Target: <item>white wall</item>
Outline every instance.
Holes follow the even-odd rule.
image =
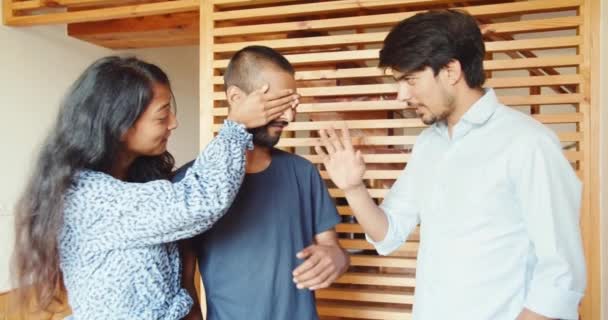
[[[0,24],[0,115],[0,143],[2,154],[0,161],[0,292],[10,290],[8,263],[13,240],[13,214],[12,209],[24,185],[25,180],[30,170],[35,153],[55,118],[60,99],[70,85],[83,70],[96,59],[103,56],[118,53],[67,37],[64,26],[25,28],[10,28]],[[150,62],[157,64],[167,72],[172,82],[178,105],[178,120],[181,126],[173,133],[169,148],[176,158],[179,166],[195,156],[198,149],[198,51],[196,47],[178,48],[135,50],[129,52]]]

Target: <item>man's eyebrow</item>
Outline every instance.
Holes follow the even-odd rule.
[[[398,77],[395,77],[393,74],[393,78],[397,81],[400,81],[412,76],[412,74],[410,73],[404,73]]]

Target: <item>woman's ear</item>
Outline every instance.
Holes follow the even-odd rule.
[[[228,87],[226,91],[227,101],[230,107],[239,103],[246,95],[244,91],[243,91],[238,87],[234,85],[232,85]]]

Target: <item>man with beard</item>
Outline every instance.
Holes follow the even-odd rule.
[[[318,319],[313,290],[328,286],[349,267],[349,258],[345,251],[340,247],[334,227],[339,221],[339,215],[323,181],[314,165],[301,157],[274,148],[284,128],[295,118],[295,105],[276,120],[263,127],[252,129],[254,148],[247,151],[246,175],[240,191],[228,212],[208,231],[183,246],[184,284],[196,300],[193,284],[194,263],[193,252],[197,257],[205,289],[208,320],[231,320],[235,319],[262,320],[282,319],[303,320]],[[280,54],[269,47],[251,46],[238,51],[232,58],[224,74],[225,89],[229,106],[235,105],[255,89],[267,85],[270,92],[286,89],[296,90],[293,66]],[[186,164],[176,172],[175,180],[180,181],[190,164]],[[193,309],[192,313],[200,316],[200,310]]]
[[[578,305],[584,293],[586,277],[579,223],[579,210],[581,203],[581,183],[563,154],[560,142],[553,132],[529,116],[501,104],[492,89],[483,89],[484,79],[483,61],[485,50],[482,36],[474,18],[463,12],[444,10],[420,13],[399,23],[387,36],[380,54],[380,66],[390,68],[398,86],[397,99],[414,107],[422,121],[429,126],[418,136],[407,166],[379,207],[374,203],[362,182],[365,166],[359,151],[354,150],[346,128],[341,140],[334,130],[320,132],[321,144],[316,147],[332,180],[343,191],[358,221],[379,253],[388,254],[400,247],[414,228],[420,223],[420,235],[413,320],[455,319],[453,320],[578,319]]]

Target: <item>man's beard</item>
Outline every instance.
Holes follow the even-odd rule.
[[[274,125],[280,125],[284,127],[288,125],[288,122],[284,121],[273,121],[268,124],[264,126],[250,129],[248,130],[253,136],[253,143],[258,146],[272,148],[277,144],[280,139],[280,134],[273,136],[269,133],[269,128]]]
[[[428,113],[427,119],[422,114],[420,117],[422,122],[426,125],[432,125],[439,121],[446,121],[447,119],[452,113],[454,109],[454,97],[446,94],[445,99],[444,105],[448,107],[440,112],[442,113],[437,114],[423,104],[415,105],[419,108],[425,108]]]

